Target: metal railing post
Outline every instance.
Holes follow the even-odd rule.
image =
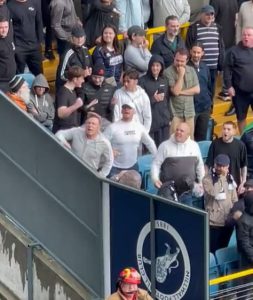
[[[28,289],[28,300],[32,300],[34,299],[33,296],[33,253],[34,247],[36,247],[40,245],[39,243],[31,243],[33,244],[28,244],[27,249],[27,271]]]

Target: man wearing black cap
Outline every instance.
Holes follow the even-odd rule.
[[[85,77],[91,75],[91,68],[92,64],[91,57],[85,44],[85,32],[82,26],[79,25],[74,27],[73,26],[71,39],[72,47],[66,51],[60,58],[59,65],[57,69],[56,80],[56,91],[61,86],[67,81],[67,74],[69,67],[74,66],[78,66],[82,68],[85,73]]]
[[[221,71],[223,66],[224,60],[225,49],[221,30],[221,26],[214,22],[214,17],[215,11],[212,5],[206,5],[201,8],[200,20],[197,21],[190,25],[187,33],[186,40],[186,47],[190,50],[193,44],[197,41],[203,43],[204,53],[203,60],[210,69],[211,80],[212,98],[214,94],[217,71]]]
[[[112,121],[112,115],[113,111],[112,109],[111,100],[115,91],[116,87],[115,87],[105,82],[105,68],[103,64],[95,64],[92,70],[92,74],[87,82],[84,86],[83,93],[84,91],[84,109],[86,113],[91,112],[95,112],[99,114],[102,118],[102,122],[101,127],[102,131],[107,124]]]
[[[147,72],[150,59],[152,55],[148,49],[148,42],[145,38],[145,30],[140,27],[140,26],[135,25],[131,27],[130,27],[127,32],[130,43],[127,47],[124,53],[124,57],[125,65],[126,69],[134,69],[138,71],[140,76],[145,74]]]
[[[203,182],[205,205],[205,210],[209,213],[210,235],[210,252],[215,253],[216,250],[227,246],[233,230],[233,227],[226,226],[226,221],[229,214],[234,204],[238,200],[237,197],[236,184],[233,178],[229,173],[229,169],[230,159],[227,154],[220,154],[215,157],[214,162],[214,168],[210,170],[208,174],[204,177]]]

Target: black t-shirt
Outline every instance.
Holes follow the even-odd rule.
[[[14,1],[8,1],[8,7],[10,12],[10,16],[12,20],[13,27],[14,33],[14,41],[16,49],[29,50],[38,49],[39,45],[43,40],[43,28],[40,1],[34,0],[28,0],[24,2]]]
[[[77,94],[74,90],[72,91],[67,88],[63,85],[58,91],[56,95],[56,103],[55,101],[56,115],[54,120],[53,131],[54,133],[59,130],[62,129],[68,129],[74,127],[80,126],[81,124],[81,115],[79,111],[75,111],[68,117],[63,119],[59,118],[58,113],[58,108],[62,107],[64,106],[69,107],[74,104],[77,98]]]
[[[229,170],[230,174],[234,177],[235,182],[236,182],[239,187],[239,185],[241,181],[240,176],[240,169],[246,166],[247,166],[247,153],[245,145],[239,140],[234,138],[232,142],[230,143],[226,143],[221,139],[223,138],[218,138],[213,141],[210,146],[207,159],[206,164],[209,168],[214,166],[214,161],[215,157],[219,154],[225,154],[229,156],[230,160],[230,166]]]

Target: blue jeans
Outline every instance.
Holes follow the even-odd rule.
[[[193,206],[193,199],[191,191],[187,191],[189,192],[184,192],[183,194],[179,196],[179,203],[181,203],[189,206]]]

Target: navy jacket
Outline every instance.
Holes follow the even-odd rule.
[[[111,52],[106,48],[101,46],[97,46],[94,51],[92,56],[94,65],[98,63],[104,64],[105,68],[105,78],[114,77],[117,83],[120,81],[121,73],[122,73],[123,61],[123,57],[119,50],[119,53]]]
[[[193,67],[195,70],[198,76],[200,88],[200,93],[194,96],[194,102],[195,112],[198,113],[204,112],[210,109],[211,107],[212,100],[211,83],[210,73],[209,69],[204,62],[200,61],[199,67],[198,68],[192,63],[193,62],[189,60],[188,65]]]

